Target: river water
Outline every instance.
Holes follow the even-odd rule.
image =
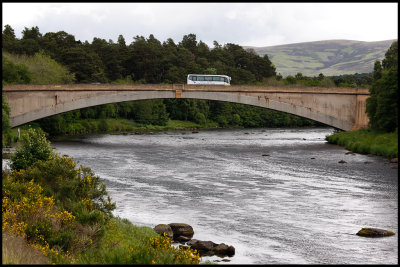
[[[151,135],[101,135],[73,138],[67,141],[51,141],[57,152],[71,156],[80,164],[88,167],[103,180],[112,198],[117,204],[115,215],[129,220],[136,225],[153,227],[158,224],[177,222],[191,224],[195,233],[192,238],[235,246],[235,256],[222,259],[218,257],[203,257],[203,262],[207,260],[233,264],[398,264],[398,170],[391,167],[386,159],[357,154],[346,154],[347,149],[326,143],[325,136],[333,132],[333,128],[291,129],[270,129],[250,129],[203,131],[196,133],[180,131],[161,132]],[[380,238],[359,237],[355,234],[363,227],[374,227],[394,231],[396,236]],[[347,163],[338,163],[341,159]]]

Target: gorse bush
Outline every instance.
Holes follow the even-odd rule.
[[[103,227],[112,216],[112,211],[115,207],[106,191],[105,185],[86,166],[77,168],[72,158],[53,154],[49,160],[43,161],[39,160],[26,169],[15,170],[10,174],[3,174],[3,201],[2,210],[3,218],[2,225],[3,229],[25,237],[29,244],[39,249],[55,263],[63,263],[70,262],[74,254],[88,248],[98,241],[104,233]]]
[[[54,153],[42,130],[30,128],[22,135],[21,144],[11,158],[12,173],[3,173],[3,201],[2,210],[3,218],[2,225],[3,229],[25,238],[30,245],[36,247],[54,263],[71,263],[73,255],[91,246],[101,238],[104,226],[112,216],[112,211],[116,207],[107,193],[105,184],[101,182],[99,177],[94,175],[90,168],[82,166],[78,167],[72,158]]]
[[[103,214],[105,219],[112,216],[112,210],[115,209],[115,203],[111,203],[111,200],[106,190],[105,184],[101,182],[99,177],[94,175],[90,168],[82,166],[77,168],[73,158],[64,155],[60,156],[53,153],[49,160],[43,161],[38,161],[26,169],[19,172],[14,172],[13,177],[20,181],[25,181],[29,179],[34,179],[37,183],[45,188],[44,191],[46,195],[54,197],[60,207],[70,211],[78,218],[83,211],[96,214],[99,212]],[[99,215],[94,216],[99,218]]]
[[[6,177],[3,176],[2,221],[2,230],[14,233],[15,235],[24,237],[31,246],[39,249],[45,256],[60,255],[60,260],[65,261],[68,257],[68,250],[72,247],[60,246],[56,246],[53,243],[54,238],[74,228],[72,223],[73,217],[68,211],[61,211],[55,206],[54,197],[46,197],[43,193],[43,188],[32,180],[28,182],[16,179],[6,174]],[[64,218],[69,218],[68,222]]]

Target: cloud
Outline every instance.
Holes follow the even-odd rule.
[[[170,37],[177,43],[181,41],[184,35],[191,33],[196,34],[197,40],[201,40],[211,46],[214,40],[221,44],[232,43],[243,45],[263,46],[332,39],[348,39],[364,41],[377,41],[397,38],[397,26],[398,18],[397,3],[254,3],[3,3],[3,26],[10,23],[19,39],[24,28],[38,26],[41,33],[63,31],[73,35],[79,40],[91,42],[96,37],[116,41],[121,33],[129,44],[137,34],[147,38],[152,33],[159,41],[165,41]]]

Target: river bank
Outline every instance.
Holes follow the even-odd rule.
[[[342,146],[351,151],[356,153],[382,156],[397,162],[398,154],[398,131],[390,133],[380,132],[367,129],[362,129],[358,130],[345,132],[336,132],[326,137],[327,141],[332,144],[336,144]]]

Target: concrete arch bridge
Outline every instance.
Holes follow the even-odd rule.
[[[369,90],[365,88],[308,87],[286,86],[256,86],[240,85],[222,86],[175,84],[82,84],[44,85],[22,85],[5,85],[2,89],[11,108],[10,115],[11,128],[42,118],[69,111],[97,105],[135,100],[167,98],[186,98],[224,101],[251,105],[288,113],[314,120],[345,131],[368,127],[368,118],[365,112],[366,100],[369,95]]]

